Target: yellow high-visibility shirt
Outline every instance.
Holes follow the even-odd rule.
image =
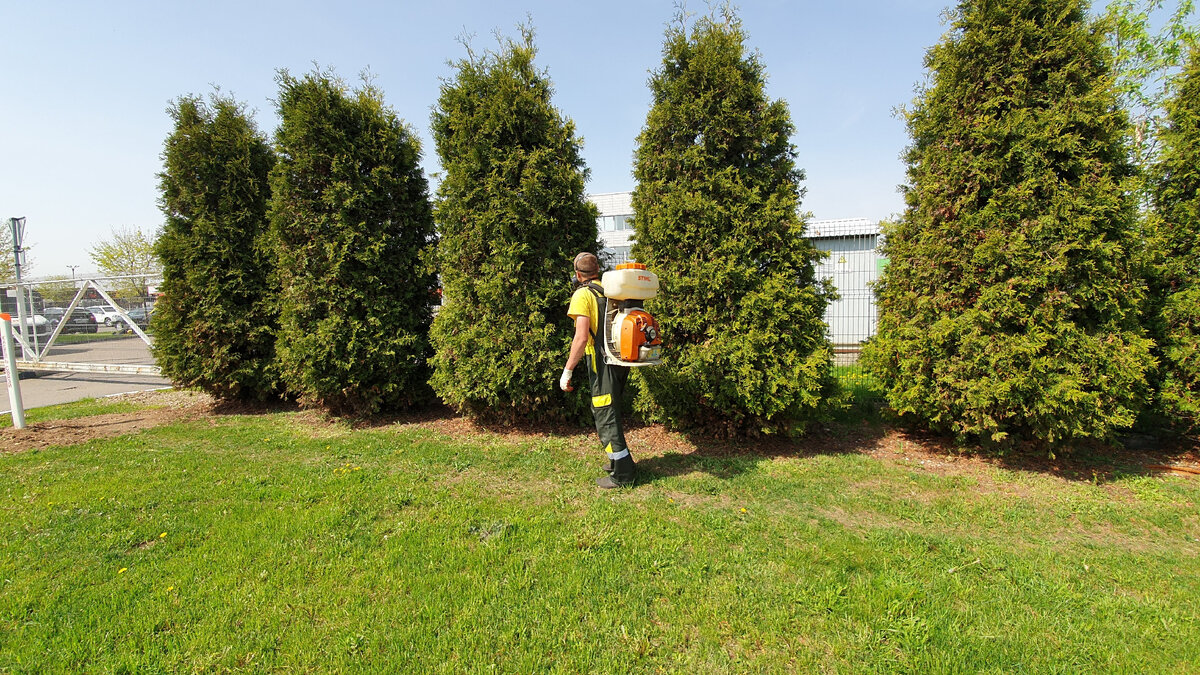
[[[586,316],[590,319],[588,342],[585,352],[591,355],[595,354],[594,336],[597,332],[599,323],[598,308],[595,295],[585,286],[581,286],[573,293],[567,313],[573,319],[580,316]]]

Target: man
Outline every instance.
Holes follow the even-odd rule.
[[[621,420],[622,398],[628,374],[628,368],[606,363],[602,342],[605,338],[602,322],[607,301],[599,284],[599,260],[593,253],[581,252],[574,259],[575,279],[580,286],[573,294],[568,310],[575,323],[575,332],[567,362],[560,378],[560,387],[565,391],[573,391],[570,381],[574,370],[581,360],[585,360],[588,368],[592,408],[597,432],[609,460],[604,467],[610,475],[597,479],[598,487],[608,489],[632,485],[636,478],[636,467],[625,441]]]

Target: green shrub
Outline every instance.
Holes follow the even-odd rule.
[[[1162,154],[1153,174],[1151,190],[1156,213],[1155,266],[1152,285],[1158,311],[1152,313],[1152,332],[1159,341],[1163,357],[1160,395],[1164,412],[1177,418],[1186,426],[1195,427],[1200,420],[1200,285],[1196,277],[1200,272],[1200,49],[1193,50],[1174,97],[1167,105],[1168,123],[1160,137]]]
[[[164,145],[159,202],[166,220],[155,249],[163,265],[162,295],[152,315],[156,359],[164,374],[178,385],[199,388],[221,399],[265,399],[278,394],[278,379],[274,367],[277,314],[270,276],[274,261],[263,248],[269,196],[268,174],[274,162],[270,147],[242,105],[230,98],[214,95],[208,103],[197,97],[182,97],[168,108],[176,126]]]
[[[279,74],[278,110],[281,122],[275,137],[279,160],[272,172],[271,230],[281,285],[281,323],[278,348],[281,371],[288,390],[304,402],[321,405],[336,413],[367,414],[382,408],[397,408],[428,400],[428,335],[436,282],[420,258],[434,234],[426,180],[419,166],[419,140],[384,103],[381,92],[367,83],[352,92],[332,74],[318,71],[296,79],[284,71]]]
[[[445,82],[432,120],[433,134],[445,174],[437,190],[436,213],[440,237],[434,258],[444,288],[444,304],[433,324],[432,338],[436,353],[431,384],[440,397],[459,412],[486,419],[509,422],[519,419],[581,419],[587,409],[585,386],[565,395],[555,384],[568,353],[574,326],[567,315],[573,255],[582,250],[597,251],[596,210],[583,193],[586,173],[573,123],[552,106],[550,78],[533,64],[536,53],[531,30],[522,29],[522,41],[505,40],[499,50],[455,62],[455,79]]]
[[[815,277],[814,264],[822,255],[804,236],[804,224],[797,214],[803,172],[795,167],[794,128],[785,102],[766,98],[765,69],[757,55],[747,52],[741,22],[728,11],[722,18],[703,17],[688,27],[683,19],[666,33],[662,66],[650,79],[653,103],[635,155],[634,223],[637,241],[632,253],[660,277],[662,290],[646,307],[659,321],[664,333],[665,364],[640,371],[645,383],[642,409],[680,428],[693,428],[720,435],[799,430],[819,413],[824,399],[832,393],[831,350],[822,316],[832,291]]]
[[[1116,105],[1107,54],[1080,0],[966,0],[952,14],[952,29],[926,56],[932,78],[905,115],[913,143],[908,150],[907,211],[886,230],[885,252],[890,261],[876,290],[879,310],[878,333],[864,357],[886,389],[888,403],[901,417],[959,437],[1006,443],[1022,437],[1052,445],[1080,438],[1102,438],[1131,425],[1146,395],[1146,378],[1153,361],[1138,318],[1145,295],[1130,180],[1132,173],[1124,140],[1129,121]]]

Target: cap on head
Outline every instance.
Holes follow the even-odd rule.
[[[582,273],[584,277],[591,278],[597,278],[599,275],[599,260],[595,254],[588,252],[581,252],[574,258],[574,269],[578,272]]]

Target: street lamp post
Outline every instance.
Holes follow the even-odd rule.
[[[80,266],[78,265],[67,265],[67,266],[71,271],[73,281],[75,278],[75,270]]]

